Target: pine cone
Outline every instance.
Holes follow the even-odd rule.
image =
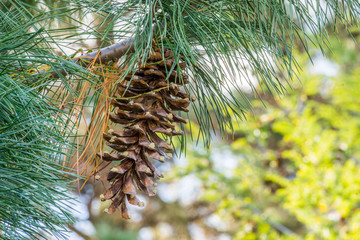
[[[179,135],[183,133],[175,131],[175,123],[184,123],[188,122],[173,111],[181,111],[188,112],[187,108],[190,103],[190,96],[177,87],[187,83],[189,77],[174,70],[170,72],[174,64],[173,53],[169,50],[164,50],[163,55],[158,47],[153,46],[154,53],[149,56],[145,64],[139,67],[137,71],[126,76],[123,82],[118,84],[114,99],[111,103],[116,108],[114,113],[110,113],[109,117],[112,122],[124,125],[123,131],[115,131],[111,130],[103,134],[108,146],[115,150],[115,153],[108,153],[98,154],[104,161],[121,161],[118,165],[112,168],[106,177],[111,185],[105,194],[101,196],[102,200],[113,200],[107,212],[112,215],[120,206],[123,218],[127,219],[131,217],[127,214],[126,198],[131,205],[143,206],[136,196],[139,191],[143,191],[149,196],[154,196],[156,192],[156,185],[153,181],[163,176],[152,163],[152,159],[162,162],[172,157],[172,146],[157,135],[162,134],[169,136]],[[180,68],[184,70],[185,64],[180,62]]]

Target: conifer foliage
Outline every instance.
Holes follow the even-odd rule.
[[[186,120],[173,111],[189,112],[187,108],[190,103],[190,96],[178,88],[188,82],[188,76],[176,70],[178,66],[183,71],[186,65],[182,63],[175,65],[172,51],[166,49],[162,50],[153,44],[153,51],[144,64],[139,63],[139,68],[126,76],[124,80],[118,84],[112,104],[115,108],[115,112],[110,114],[109,118],[112,122],[123,126],[122,130],[118,131],[111,129],[103,135],[107,145],[115,152],[98,154],[102,160],[119,162],[107,175],[107,179],[110,183],[110,188],[101,196],[102,200],[112,199],[112,203],[107,211],[110,215],[120,206],[123,218],[129,219],[126,206],[126,198],[130,204],[141,206],[142,204],[135,195],[140,191],[152,196],[156,194],[156,185],[153,181],[163,176],[154,165],[151,160],[163,162],[168,158],[172,158],[173,147],[159,135],[170,137],[183,134],[175,129],[175,123],[186,123]]]

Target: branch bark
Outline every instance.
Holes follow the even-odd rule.
[[[93,61],[96,57],[95,63],[106,63],[112,60],[116,61],[118,59],[126,54],[134,52],[134,45],[135,37],[123,40],[120,42],[101,49],[98,51],[95,51],[88,54],[84,54],[77,58],[71,60],[75,63],[81,66],[85,67],[89,61]],[[64,69],[60,69],[57,71],[51,72],[50,78],[59,78],[60,75],[65,76],[68,74]],[[41,74],[46,72],[46,70],[41,70],[35,74]],[[154,24],[153,27],[153,31],[155,31],[158,25]],[[96,58],[99,52],[100,51],[100,56]],[[160,27],[164,24],[162,23]]]
[[[126,39],[120,42],[101,49],[98,51],[95,51],[88,54],[84,54],[77,58],[71,60],[75,63],[85,67],[86,66],[88,61],[92,61],[96,58],[96,62],[97,63],[101,62],[102,63],[106,63],[110,61],[111,60],[116,60],[121,57],[125,55],[126,53],[130,53],[134,52],[134,47],[133,43],[135,38],[129,38],[131,39]],[[57,71],[51,72],[50,78],[59,78],[62,74],[62,76],[66,76],[68,74],[64,69],[60,69]],[[39,74],[43,73],[47,70],[43,70],[36,73]],[[100,51],[100,55],[97,58],[96,57],[99,51]]]

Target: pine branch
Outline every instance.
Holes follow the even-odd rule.
[[[120,42],[90,53],[89,54],[85,54],[70,60],[73,62],[83,67],[87,66],[89,62],[92,62],[95,58],[95,63],[100,63],[105,64],[112,60],[115,61],[121,57],[125,55],[134,51],[134,47],[133,43],[136,38],[129,38],[131,39],[126,39]],[[59,70],[51,72],[50,77],[53,78],[58,78],[61,76],[59,75],[66,76],[68,72],[64,69],[59,69]],[[46,70],[41,70],[35,74],[42,74],[46,72]]]
[[[134,53],[134,41],[138,38],[133,37],[131,38],[123,40],[118,43],[113,44],[97,51],[94,51],[88,54],[84,54],[71,60],[73,62],[81,66],[86,67],[89,62],[93,62],[95,59],[95,63],[100,64],[106,64],[111,61],[116,61],[123,56],[130,53]],[[51,72],[50,78],[58,78],[61,76],[66,76],[67,74],[66,69],[61,69]],[[37,70],[36,74],[41,74],[45,73],[47,68],[45,66],[44,70],[38,71]],[[155,23],[153,26],[153,31],[156,31],[157,26]]]

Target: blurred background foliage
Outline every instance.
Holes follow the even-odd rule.
[[[359,91],[360,87],[359,46],[344,32],[339,39],[331,38],[332,53],[328,52],[325,59],[316,49],[312,49],[313,63],[309,62],[307,56],[298,48],[297,58],[303,70],[299,75],[300,82],[293,82],[293,89],[288,89],[286,96],[274,98],[266,93],[252,100],[253,113],[248,115],[246,120],[238,124],[233,136],[229,133],[229,140],[223,140],[214,133],[214,141],[210,149],[206,149],[189,142],[186,156],[175,158],[173,162],[163,165],[162,170],[166,172],[164,181],[159,182],[158,193],[159,197],[149,199],[144,210],[132,209],[133,220],[126,222],[116,215],[108,216],[98,212],[93,216],[92,221],[97,231],[97,238],[109,240],[114,239],[251,239],[357,239],[360,235],[360,180],[358,176],[360,169],[360,108]],[[107,202],[100,204],[100,210],[107,206]],[[191,126],[192,131],[196,131],[196,126],[193,122]],[[95,194],[101,187],[95,185]]]

